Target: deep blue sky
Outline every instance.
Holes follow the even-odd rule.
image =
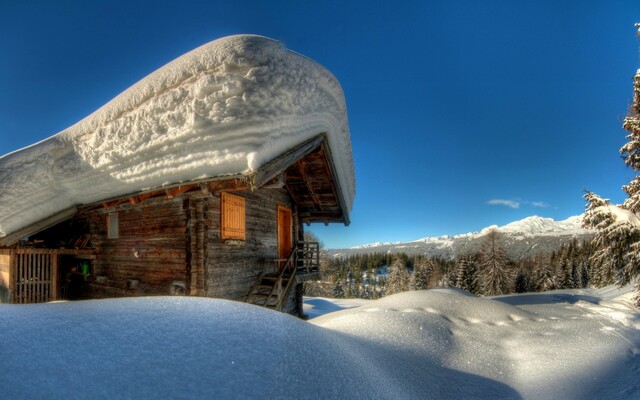
[[[395,2],[257,1],[33,1],[5,0],[0,3],[0,155],[49,137],[83,118],[152,71],[197,46],[226,35],[248,33],[267,35],[326,66],[340,81],[346,95],[357,175],[357,195],[349,226],[311,226],[328,247],[342,247],[378,241],[405,241],[427,236],[475,231],[492,224],[500,225],[535,214],[562,220],[583,211],[582,190],[588,188],[619,203],[625,198],[620,186],[632,178],[617,154],[626,137],[620,125],[632,100],[632,76],[640,66],[639,41],[633,24],[640,20],[640,1],[405,1]]]

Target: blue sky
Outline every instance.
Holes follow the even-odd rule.
[[[255,33],[281,40],[288,48],[321,62],[340,80],[346,96],[356,168],[357,194],[350,225],[311,226],[328,247],[345,247],[377,241],[405,241],[427,236],[464,233],[534,215],[563,219],[583,212],[582,190],[587,188],[620,203],[625,197],[619,187],[633,176],[624,166],[617,151],[626,140],[621,124],[632,98],[632,76],[640,66],[639,43],[633,23],[640,21],[640,1],[418,1],[414,2],[202,1],[68,1],[5,1],[0,4],[0,155],[49,137],[83,118],[146,75],[189,50],[219,37],[241,33]]]

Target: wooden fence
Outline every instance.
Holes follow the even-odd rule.
[[[14,255],[15,259],[13,265],[14,269],[13,292],[13,303],[42,303],[57,299],[57,283],[58,263],[59,257],[55,250],[45,249],[17,249]]]
[[[62,254],[85,259],[95,259],[96,249],[26,249],[0,249],[0,286],[9,293],[9,302],[21,304],[30,303],[40,303],[57,300],[59,296],[59,266]]]

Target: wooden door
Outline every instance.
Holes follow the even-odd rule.
[[[287,259],[291,253],[292,247],[292,210],[283,206],[278,206],[278,219],[277,224],[278,228],[278,259]],[[285,261],[280,263],[280,268],[284,267]]]

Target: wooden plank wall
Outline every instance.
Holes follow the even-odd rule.
[[[11,254],[12,250],[4,250],[0,249],[0,303],[10,303],[10,278]]]
[[[88,297],[95,298],[152,295],[172,295],[172,283],[176,282],[187,282],[187,218],[188,206],[184,203],[189,200],[182,197],[169,199],[165,196],[146,200],[138,204],[125,203],[115,207],[99,209],[86,214],[90,221],[91,231],[91,241],[98,250],[98,254],[93,264],[93,277],[102,277],[88,286],[87,293]],[[119,221],[119,239],[107,239],[107,216],[109,212],[117,212]]]
[[[220,220],[220,195],[213,195],[207,199],[206,215],[207,227],[207,243],[205,268],[206,296],[244,301],[250,289],[254,284],[258,275],[266,268],[271,268],[276,264],[272,261],[277,258],[277,205],[283,205],[289,207],[293,207],[290,197],[284,189],[259,189],[253,192],[245,191],[233,193],[246,198],[246,241],[226,241],[221,239]],[[294,217],[294,226],[296,222]]]

